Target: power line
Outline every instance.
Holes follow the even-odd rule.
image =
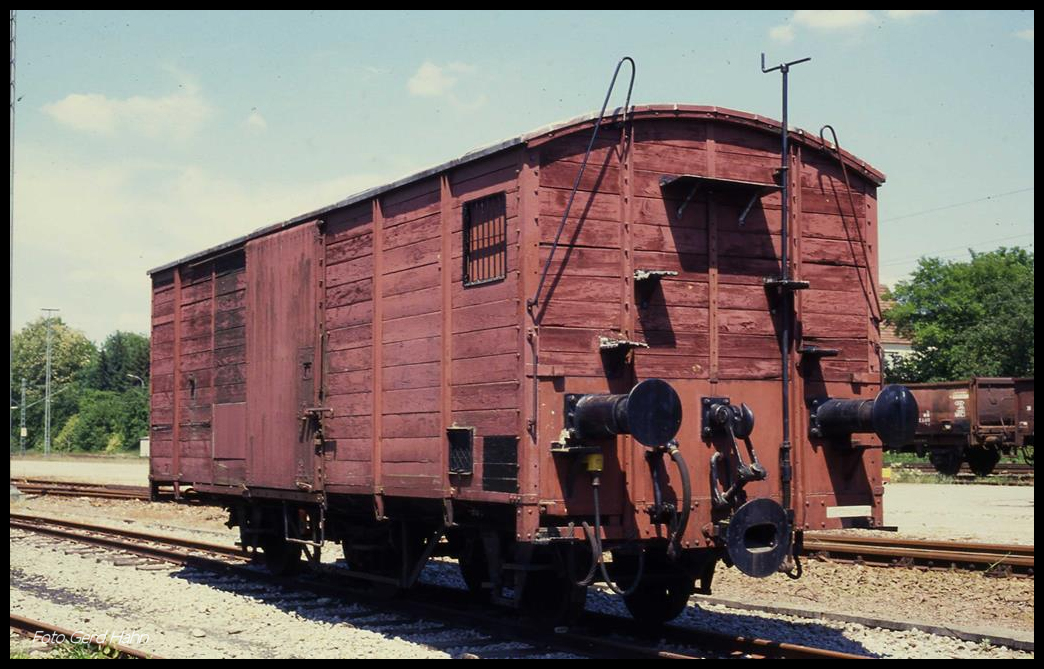
[[[940,260],[948,260],[967,257],[964,253],[957,254],[935,257],[933,258]],[[897,265],[912,264],[918,261],[920,258],[926,256],[919,256],[921,257],[900,262],[890,263],[880,266],[892,266]],[[1013,248],[1022,248],[1029,249],[1033,247],[1033,243],[1022,245]]]
[[[1030,187],[1017,190],[988,196],[974,200],[956,203],[939,207],[906,214],[881,221],[883,223],[894,221],[917,216],[925,214],[949,209],[968,205],[1026,192],[1033,191],[1035,187]]]
[[[1034,235],[1035,233],[1031,232],[1017,235],[978,242],[941,249],[938,249],[934,252],[942,252],[962,248],[968,248],[974,246],[980,246]],[[927,254],[920,254],[916,256],[909,256],[887,263],[882,263],[881,266],[888,266],[900,264],[909,261],[914,261],[926,255]]]

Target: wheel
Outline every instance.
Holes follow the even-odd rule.
[[[587,593],[587,586],[578,586],[569,579],[555,570],[527,571],[525,585],[522,592],[521,609],[526,615],[542,623],[554,626],[574,624],[583,612]]]
[[[642,582],[634,593],[624,598],[625,605],[635,620],[644,627],[657,627],[675,618],[683,612],[688,604],[689,598],[695,591],[694,581],[683,574],[671,574],[662,573],[644,575]]]
[[[936,449],[932,449],[929,454],[929,459],[931,463],[939,473],[948,476],[956,476],[960,469],[962,460],[959,450],[955,448],[940,448]]]
[[[282,536],[269,535],[262,540],[261,545],[265,567],[271,574],[284,576],[294,574],[300,571],[302,551],[302,545],[288,542]]]
[[[982,477],[988,476],[994,469],[1000,458],[1000,454],[998,450],[987,448],[975,448],[967,450],[966,457],[970,468],[977,476]]]
[[[488,561],[480,540],[473,540],[468,542],[458,561],[461,576],[467,586],[470,597],[475,601],[482,602],[489,600],[489,591],[481,586],[489,577]]]
[[[1034,457],[1033,446],[1032,444],[1025,444],[1022,449],[1022,456],[1025,463],[1030,466],[1034,466],[1034,462],[1033,457]]]

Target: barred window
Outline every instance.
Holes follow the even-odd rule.
[[[504,279],[506,275],[506,196],[504,192],[465,203],[463,209],[463,282],[465,286],[477,285]]]

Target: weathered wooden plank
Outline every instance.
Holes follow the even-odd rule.
[[[226,311],[220,311],[215,314],[213,327],[215,331],[226,330],[230,330],[236,328],[241,328],[245,326],[246,317],[245,308]]]
[[[373,274],[373,258],[371,254],[350,260],[326,266],[326,286],[329,288],[365,279],[371,278]]]
[[[453,359],[463,359],[505,353],[516,353],[518,344],[518,331],[516,327],[507,327],[463,333],[454,336],[453,347]]]
[[[518,404],[518,389],[519,385],[517,381],[489,383],[470,385],[454,385],[452,399],[452,411],[502,409],[516,408]]]
[[[215,295],[223,295],[245,289],[246,287],[246,279],[245,270],[221,275],[216,278],[215,291]]]
[[[440,440],[435,437],[412,437],[410,438],[393,438],[385,439],[382,450],[382,462],[387,463],[424,463],[430,466],[423,469],[432,475],[437,468],[430,465],[438,465],[440,458]]]
[[[518,373],[518,355],[513,353],[460,360],[453,360],[451,368],[451,377],[455,385],[462,385],[489,382],[503,382],[516,380]]]
[[[382,433],[385,438],[436,437],[440,436],[439,429],[439,413],[425,414],[421,413],[405,414],[384,414],[381,419],[382,425]]]
[[[517,410],[511,409],[489,410],[484,409],[469,411],[453,411],[453,424],[460,426],[475,427],[476,436],[514,434],[518,428],[519,415]],[[481,459],[481,450],[476,443],[476,459]]]
[[[369,392],[372,387],[372,370],[368,368],[344,372],[330,372],[325,377],[326,395],[331,396],[357,393],[362,392]]]
[[[359,234],[344,238],[340,241],[332,241],[332,236],[327,236],[327,244],[325,250],[325,261],[327,266],[362,258],[372,254],[372,232],[366,231]]]
[[[507,299],[507,300],[454,309],[453,314],[452,330],[454,334],[484,329],[513,326],[517,321],[517,299]]]
[[[382,376],[382,388],[387,391],[398,390],[423,389],[421,388],[436,389],[440,386],[440,365],[437,361],[433,362],[392,366],[385,364]]]
[[[327,397],[326,405],[334,410],[334,418],[348,416],[356,416],[371,417],[373,405],[371,392],[350,392],[343,394],[332,394]],[[353,389],[358,390],[358,386]]]
[[[385,367],[432,362],[440,359],[441,351],[439,334],[424,338],[385,343],[382,348],[382,359]]]
[[[432,313],[440,309],[439,297],[441,293],[440,287],[436,286],[393,296],[385,298],[383,314],[386,323],[393,320]]]
[[[215,348],[221,348],[245,344],[245,327],[238,327],[229,329],[216,329],[214,335],[214,344]]]
[[[341,350],[329,352],[326,359],[328,372],[332,374],[337,372],[354,371],[365,369],[369,369],[371,365],[370,352],[369,347],[361,348]]]
[[[401,224],[386,228],[384,232],[384,247],[385,251],[437,238],[441,232],[441,213],[437,212],[405,221]]]
[[[333,330],[367,324],[372,321],[373,313],[373,303],[370,299],[363,302],[358,302],[337,307],[328,308],[325,312],[325,320],[328,329]]]
[[[441,320],[440,314],[436,312],[423,315],[394,319],[384,319],[383,332],[383,343],[389,343],[429,337],[440,332]]]
[[[599,192],[592,193],[578,190],[569,211],[571,215],[581,220],[598,219],[609,221],[619,221],[621,201],[618,195]],[[540,188],[540,215],[560,219],[566,209],[570,196],[570,190],[564,189]]]
[[[372,345],[372,323],[365,323],[365,324],[331,330],[327,330],[327,352],[347,349],[364,347]]]

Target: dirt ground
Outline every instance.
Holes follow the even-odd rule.
[[[1032,545],[1034,541],[1034,486],[959,485],[892,483],[885,486],[884,507],[884,524],[898,526],[900,534],[943,539],[1025,544]]]
[[[15,478],[40,478],[83,482],[148,486],[149,467],[147,458],[115,458],[87,457],[77,458],[64,456],[45,458],[41,457],[11,458],[10,463],[10,477]]]

